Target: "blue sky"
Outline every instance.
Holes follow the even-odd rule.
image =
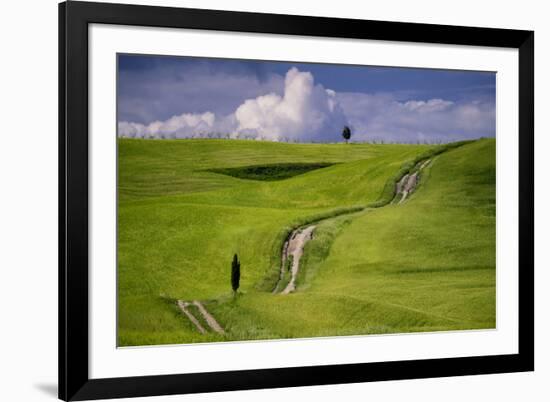
[[[119,134],[132,136],[177,137],[203,136],[216,132],[236,138],[249,137],[280,141],[338,141],[342,125],[351,125],[354,140],[382,140],[402,142],[435,141],[446,141],[495,135],[495,91],[496,75],[491,72],[482,72],[301,63],[161,56],[118,55],[118,108]]]

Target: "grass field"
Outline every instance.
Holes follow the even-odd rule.
[[[253,141],[221,140],[153,140],[119,139],[118,292],[118,342],[119,346],[194,342],[488,328],[495,327],[495,140],[481,140],[439,153],[422,173],[418,188],[404,204],[381,206],[391,199],[394,181],[421,156],[439,149],[429,145],[293,144]],[[291,229],[311,221],[318,221],[314,239],[306,245],[300,268],[297,292],[287,295],[271,294],[279,275],[281,247]],[[200,300],[225,329],[226,334],[200,334],[176,306],[176,300]],[[238,298],[231,297],[230,266],[234,252],[241,259],[241,286]]]

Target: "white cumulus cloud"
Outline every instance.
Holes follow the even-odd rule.
[[[420,113],[426,113],[437,112],[445,110],[452,106],[454,102],[450,101],[446,101],[442,99],[431,99],[427,101],[417,100],[411,100],[401,104],[402,106],[411,111],[416,111]]]
[[[200,137],[249,138],[274,141],[323,142],[342,141],[341,133],[344,125],[352,125],[352,141],[363,141],[382,140],[390,142],[446,141],[495,135],[495,107],[494,100],[453,101],[437,98],[422,100],[415,99],[404,101],[397,100],[391,93],[381,94],[355,93],[337,93],[315,82],[312,74],[292,67],[286,74],[280,93],[266,88],[265,94],[244,100],[232,113],[223,115],[208,111],[201,113],[185,113],[147,124],[125,121],[118,122],[118,136],[148,138],[193,138]]]
[[[398,101],[390,94],[338,93],[337,97],[351,124],[354,132],[352,138],[358,141],[381,140],[392,142],[442,141],[444,142],[462,139],[473,139],[485,136],[495,136],[495,105],[493,101],[452,101],[440,99]]]
[[[214,114],[210,112],[206,112],[201,114],[192,114],[186,113],[172,117],[165,121],[155,121],[147,125],[129,122],[120,122],[118,125],[118,131],[120,136],[131,137],[137,137],[172,138],[184,138],[195,135],[210,132],[214,128],[216,118]]]
[[[236,110],[235,115],[238,123],[237,132],[251,133],[261,138],[278,141],[285,139],[307,141],[317,140],[322,141],[339,140],[341,131],[347,120],[336,99],[334,91],[328,90],[319,84],[315,84],[312,74],[308,72],[300,72],[297,68],[292,68],[286,73],[283,97],[274,93],[247,100]]]
[[[271,93],[246,100],[231,115],[219,117],[211,112],[196,114],[186,113],[172,117],[165,121],[155,121],[147,125],[123,121],[118,124],[119,136],[132,137],[161,138],[179,138],[209,136],[214,133],[223,136],[227,135],[236,138],[242,137],[282,141],[336,141],[340,139],[341,130],[347,122],[345,115],[336,98],[335,92],[315,83],[311,73],[292,68],[286,74],[283,94]]]

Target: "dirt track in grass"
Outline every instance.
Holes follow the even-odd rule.
[[[288,238],[283,245],[282,252],[279,280],[272,293],[288,294],[295,291],[296,287],[296,280],[300,266],[300,260],[303,254],[306,243],[313,239],[313,235],[316,225],[311,225],[293,230]],[[414,192],[418,185],[419,180],[419,176],[422,170],[429,165],[431,159],[421,161],[413,168],[412,173],[405,174],[396,184],[394,197],[392,203],[401,204]],[[279,290],[287,269],[290,270],[291,277],[288,283],[283,290]],[[288,268],[288,262],[290,258],[291,266]]]
[[[316,226],[317,225],[311,225],[304,228],[300,228],[293,231],[283,248],[283,254],[281,268],[281,275],[283,275],[289,258],[292,257],[292,264],[290,268],[291,272],[291,278],[288,284],[280,293],[283,294],[287,294],[294,291],[296,287],[295,283],[298,273],[300,260],[303,254],[303,251],[306,243],[313,238],[313,232]]]
[[[213,316],[209,313],[201,302],[196,300],[191,303],[186,301],[178,300],[177,303],[178,306],[182,312],[193,324],[200,333],[204,334],[208,332],[201,324],[199,321],[188,308],[192,305],[196,307],[212,331],[220,334],[224,334],[225,332],[221,325],[217,321]]]

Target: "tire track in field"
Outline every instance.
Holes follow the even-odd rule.
[[[196,300],[192,302],[183,301],[178,299],[177,304],[180,309],[184,314],[194,325],[201,334],[205,334],[208,332],[199,321],[188,308],[189,306],[194,305],[198,310],[212,331],[223,335],[225,332],[221,325],[217,321],[206,309],[200,301]]]
[[[206,309],[201,302],[197,301],[192,302],[199,310],[203,317],[206,321],[212,330],[218,333],[223,334],[225,333],[223,329],[215,319]]]
[[[188,318],[191,321],[201,334],[205,334],[206,330],[202,326],[197,319],[187,308],[190,304],[190,303],[179,300],[178,300],[177,304],[180,309]]]

